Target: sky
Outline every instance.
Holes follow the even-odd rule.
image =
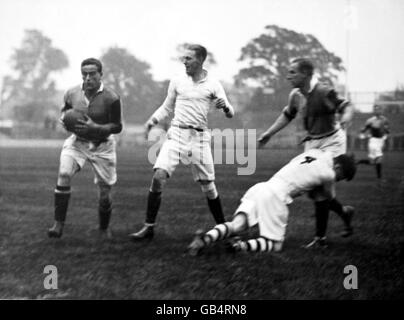
[[[341,77],[341,82],[348,85],[350,91],[364,92],[393,90],[399,85],[404,85],[404,42],[401,35],[404,30],[404,1],[399,0],[192,0],[0,0],[0,79],[11,71],[10,58],[14,49],[20,46],[26,29],[37,29],[52,40],[54,46],[63,50],[69,58],[70,67],[56,76],[59,89],[65,89],[80,82],[80,62],[87,57],[100,57],[105,50],[112,46],[124,47],[139,59],[150,64],[152,74],[156,80],[166,80],[176,73],[182,71],[182,66],[173,60],[176,46],[184,42],[200,43],[213,53],[218,63],[211,72],[224,81],[231,81],[241,66],[238,60],[242,48],[252,39],[263,33],[266,25],[273,24],[302,33],[312,34],[330,51],[342,58],[347,69],[347,79]]]

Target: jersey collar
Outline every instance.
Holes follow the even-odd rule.
[[[104,86],[102,81],[101,81],[99,89],[98,88],[97,93],[99,93],[103,91],[104,90]],[[84,91],[84,83],[82,83],[81,88],[82,91]]]

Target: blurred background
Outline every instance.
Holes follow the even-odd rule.
[[[211,128],[252,128],[262,132],[273,122],[286,103],[290,86],[286,79],[287,68],[291,59],[301,56],[312,58],[317,68],[318,77],[333,84],[339,92],[354,102],[357,113],[349,130],[350,147],[365,149],[365,142],[356,139],[358,131],[370,114],[375,103],[382,104],[386,116],[390,119],[392,132],[387,143],[387,149],[403,150],[404,96],[404,43],[400,41],[404,23],[404,3],[399,0],[342,0],[338,1],[300,0],[203,1],[183,0],[98,1],[2,0],[0,6],[0,145],[15,144],[26,139],[34,139],[48,145],[68,136],[57,122],[65,90],[81,82],[80,64],[83,59],[93,57],[101,59],[104,65],[104,82],[119,93],[123,101],[125,127],[119,138],[121,145],[143,143],[142,125],[164,99],[170,77],[184,71],[177,57],[187,43],[199,43],[207,47],[209,54],[206,68],[221,80],[237,113],[235,121],[228,121],[213,109],[209,122]],[[299,121],[295,121],[273,140],[272,146],[287,147],[295,146],[299,137]]]

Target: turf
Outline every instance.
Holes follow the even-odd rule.
[[[46,233],[53,220],[53,196],[60,150],[56,148],[1,148],[0,189],[3,195],[0,204],[0,299],[35,299],[50,298],[73,299],[345,299],[403,299],[402,267],[404,232],[403,223],[404,168],[403,153],[388,153],[385,158],[385,182],[381,186],[376,183],[374,168],[361,166],[353,182],[338,184],[338,195],[342,202],[355,206],[357,210],[354,219],[355,235],[346,239],[339,237],[342,226],[336,215],[331,215],[328,232],[330,246],[327,250],[307,251],[300,247],[311,239],[314,231],[313,205],[307,198],[301,197],[292,204],[284,251],[276,254],[228,254],[221,245],[206,250],[200,257],[190,257],[184,251],[198,228],[206,229],[214,225],[199,186],[192,181],[190,168],[179,167],[165,189],[154,240],[148,244],[131,243],[126,235],[137,230],[143,223],[147,194],[153,170],[147,160],[145,147],[118,148],[118,182],[114,190],[114,210],[111,224],[114,236],[112,242],[97,238],[97,191],[93,183],[93,175],[89,164],[74,178],[66,228],[62,239],[48,239]],[[252,176],[238,176],[236,165],[216,165],[217,184],[228,220],[236,208],[240,198],[248,188],[257,182],[266,180],[299,151],[266,149],[257,152],[257,172]],[[355,265],[358,271],[358,290],[346,290],[343,285],[345,265]],[[44,290],[45,265],[56,265],[58,272],[58,290]],[[360,151],[356,156],[365,156]]]

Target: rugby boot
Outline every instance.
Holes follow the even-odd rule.
[[[150,225],[144,225],[142,228],[142,229],[135,233],[130,234],[129,237],[131,240],[135,242],[145,240],[152,240],[154,236],[154,226]]]
[[[189,255],[194,256],[198,256],[201,252],[201,251],[205,246],[205,244],[202,238],[204,234],[205,233],[201,230],[197,230],[195,233],[193,240],[188,247],[188,251]]]
[[[326,237],[322,237],[322,238],[316,236],[311,242],[304,246],[303,247],[303,248],[308,249],[324,249],[328,247],[328,246],[326,242]]]
[[[51,238],[61,238],[61,237],[63,233],[63,229],[64,225],[63,222],[55,221],[54,225],[48,230],[48,237]]]

